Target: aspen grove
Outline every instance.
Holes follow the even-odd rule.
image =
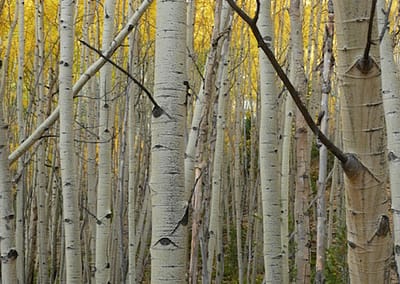
[[[319,283],[400,283],[400,1],[395,0],[81,0],[0,0],[0,283],[172,283]]]

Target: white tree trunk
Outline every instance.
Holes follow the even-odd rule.
[[[112,156],[111,150],[114,132],[114,117],[112,91],[113,87],[112,78],[112,66],[106,63],[100,71],[100,82],[99,129],[99,136],[100,142],[98,148],[98,176],[97,199],[97,207],[96,216],[98,220],[96,228],[96,261],[95,278],[97,284],[107,283],[110,279],[110,270],[111,266],[110,257],[109,246],[111,222],[113,213],[111,208],[112,172],[111,162]],[[106,0],[104,6],[104,23],[102,45],[102,50],[105,51],[110,47],[114,31],[114,22],[115,0]]]
[[[80,218],[78,203],[78,190],[76,183],[75,163],[71,160],[75,156],[74,145],[74,109],[72,87],[72,77],[74,42],[74,25],[75,1],[60,0],[60,21],[59,25],[60,33],[59,96],[60,118],[60,152],[61,174],[63,198],[63,216],[65,236],[65,255],[66,277],[67,283],[82,283],[81,254],[80,231]]]
[[[275,82],[276,77],[275,72],[270,62],[264,53],[260,49],[259,53],[260,71],[260,85],[261,107],[259,147],[260,178],[261,186],[261,193],[263,213],[263,244],[265,275],[265,283],[282,283],[281,237],[280,220],[281,204],[280,199],[279,176],[278,171],[279,167],[277,133],[277,119],[278,115],[277,110],[278,105]],[[270,7],[271,4],[269,0],[262,0],[260,7],[260,15],[258,25],[261,33],[271,49],[273,49],[273,37],[274,31]]]
[[[186,275],[187,271],[187,200],[185,200],[184,162],[185,144],[184,137],[186,114],[185,104],[186,98],[186,32],[186,5],[185,0],[174,1],[170,0],[164,1],[158,0],[157,5],[156,29],[155,79],[154,94],[155,99],[162,109],[153,109],[152,126],[151,170],[150,185],[153,211],[152,216],[151,265],[151,283],[187,283]]]
[[[400,137],[399,133],[400,125],[400,94],[399,71],[393,57],[393,53],[392,42],[388,27],[385,26],[386,22],[386,16],[384,11],[389,12],[385,7],[385,0],[377,0],[377,7],[378,31],[386,30],[380,46],[380,54],[382,74],[382,86],[383,104],[385,115],[387,134],[388,161],[390,178],[391,202],[393,216],[394,240],[394,250],[397,267],[397,271],[400,272],[400,173]]]
[[[18,172],[22,175],[16,182],[17,191],[16,189],[16,248],[19,255],[16,266],[17,280],[20,283],[25,283],[25,216],[24,207],[26,183],[24,177],[25,177],[24,162],[22,158],[18,162]],[[24,84],[24,73],[25,51],[25,23],[24,19],[25,13],[24,0],[18,0],[18,30],[19,28],[18,37],[19,44],[18,57],[18,70],[17,93],[17,113],[19,130],[18,137],[20,143],[25,138],[24,119],[23,92]]]
[[[223,37],[223,44],[221,52],[221,65],[219,66],[216,84],[218,88],[218,104],[216,124],[216,138],[214,156],[214,162],[212,176],[211,196],[210,207],[210,218],[208,230],[209,240],[208,239],[207,270],[208,283],[211,283],[214,260],[214,258],[221,263],[222,251],[217,251],[216,247],[221,249],[217,242],[220,238],[219,234],[222,234],[222,216],[223,212],[220,207],[221,190],[223,157],[225,128],[225,106],[229,88],[226,76],[229,59],[229,53],[230,33],[229,33]],[[221,27],[230,27],[223,24],[230,18],[229,13],[221,13]],[[224,2],[225,9],[228,2]],[[216,276],[218,279],[218,271]]]
[[[319,171],[317,187],[318,188],[317,197],[317,241],[316,264],[316,283],[324,283],[325,281],[324,271],[325,267],[326,230],[326,184],[328,160],[328,154],[326,146],[322,144],[319,149]],[[324,45],[324,54],[322,74],[322,93],[320,113],[320,129],[326,136],[328,131],[329,111],[329,106],[328,106],[331,87],[331,77],[330,79],[332,64],[332,60],[333,56],[332,52],[333,42],[333,26],[334,24],[333,5],[332,1],[328,1],[328,21],[325,26]]]

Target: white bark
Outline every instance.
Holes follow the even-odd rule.
[[[18,161],[18,172],[22,173],[16,185],[17,189],[16,194],[16,248],[19,255],[17,259],[16,269],[17,273],[17,280],[20,284],[25,282],[25,244],[24,246],[25,238],[25,218],[24,214],[25,186],[26,184],[24,179],[25,173],[24,168],[24,161],[22,159]],[[23,99],[24,77],[25,47],[25,22],[24,18],[25,12],[24,0],[18,0],[18,39],[19,43],[18,58],[18,70],[17,93],[17,111],[19,131],[18,136],[19,142],[22,142],[24,138],[24,114]]]
[[[153,210],[152,215],[151,266],[151,283],[187,283],[186,275],[187,271],[187,200],[185,200],[184,159],[185,148],[184,137],[186,114],[185,106],[186,96],[186,35],[186,5],[185,0],[165,1],[157,0],[156,35],[155,73],[154,98],[163,110],[153,111],[152,124],[151,172],[150,183]]]
[[[221,60],[222,64],[219,66],[217,80],[216,84],[218,89],[218,103],[216,129],[216,138],[214,156],[214,162],[212,176],[210,215],[210,221],[208,229],[209,236],[208,245],[207,273],[208,283],[211,283],[214,259],[214,257],[217,261],[217,264],[222,261],[222,251],[219,251],[215,248],[220,248],[217,242],[221,238],[220,234],[222,234],[222,216],[223,212],[220,207],[221,190],[222,186],[222,172],[224,144],[225,126],[225,106],[228,94],[229,86],[227,79],[227,70],[229,59],[229,53],[230,33],[229,33],[223,37],[223,43],[221,53]],[[227,26],[223,24],[231,19],[229,13],[221,13],[221,27],[230,27],[230,21]],[[227,5],[225,1],[223,5]],[[216,276],[218,279],[218,271]]]
[[[136,138],[137,111],[135,106],[136,96],[140,91],[133,83],[129,84],[127,91],[129,98],[129,109],[128,132],[128,167],[129,171],[128,186],[128,213],[129,235],[129,242],[128,253],[129,257],[128,276],[128,280],[130,284],[137,283],[137,277],[136,254],[139,240],[136,236],[136,216],[137,209],[136,205],[137,185],[136,172],[137,168],[136,165],[138,161],[136,157],[136,149],[135,136]],[[139,42],[140,36],[138,30],[137,30],[129,36],[129,72],[136,78],[138,78],[139,72]],[[129,1],[129,13],[133,13],[133,1]]]
[[[328,155],[326,145],[320,145],[319,152],[319,171],[317,187],[318,188],[317,197],[317,241],[316,264],[316,283],[324,283],[325,281],[324,271],[325,267],[326,230],[326,197],[325,197],[328,160]],[[329,96],[331,87],[330,76],[331,75],[333,38],[333,5],[330,0],[328,3],[328,21],[325,26],[324,45],[324,56],[322,74],[322,93],[320,113],[320,126],[321,132],[327,135],[328,130],[329,108],[328,104],[329,102]]]
[[[99,136],[100,142],[98,148],[99,155],[98,158],[98,176],[97,199],[97,207],[96,216],[98,220],[96,228],[96,263],[95,278],[97,284],[106,283],[110,281],[110,271],[111,265],[109,249],[110,232],[112,215],[111,202],[111,192],[112,188],[111,177],[112,172],[111,161],[112,155],[111,150],[114,132],[114,116],[112,94],[112,68],[111,64],[106,64],[100,71],[100,80],[99,84],[100,89],[99,122]],[[104,22],[102,42],[102,50],[105,51],[110,47],[114,30],[115,0],[106,0],[104,4]]]
[[[38,249],[39,273],[38,278],[41,283],[48,283],[48,254],[47,247],[48,243],[47,236],[47,208],[46,203],[47,177],[48,175],[45,164],[46,160],[46,143],[41,143],[38,147],[36,154],[36,168],[37,180],[36,193],[38,209],[38,231],[37,229]],[[35,74],[35,79],[37,83],[37,99],[36,99],[38,107],[37,112],[37,122],[39,125],[45,120],[45,112],[47,108],[47,103],[45,91],[44,72],[44,65],[45,61],[44,46],[45,42],[44,35],[44,19],[43,1],[35,1],[35,9],[36,27],[35,31],[36,35],[36,50],[35,59],[36,63]]]
[[[264,53],[260,49],[259,53],[260,71],[260,85],[261,107],[259,147],[260,178],[263,215],[263,244],[265,275],[265,283],[282,283],[282,274],[280,216],[281,208],[278,172],[279,166],[277,132],[277,109],[278,105],[275,82],[275,72],[270,62]],[[274,32],[273,23],[271,17],[270,0],[262,0],[260,7],[260,16],[258,24],[260,31],[269,47],[273,50],[273,36]]]
[[[400,127],[400,92],[399,71],[393,57],[393,53],[392,42],[388,27],[385,26],[386,22],[386,16],[384,11],[389,12],[385,7],[385,0],[377,0],[377,6],[378,32],[386,31],[380,45],[380,54],[382,74],[382,88],[383,104],[385,115],[387,134],[388,161],[390,178],[391,204],[393,216],[394,240],[394,250],[397,267],[397,271],[400,271],[400,173],[400,135],[399,131]]]
[[[82,283],[81,254],[79,213],[78,200],[78,189],[76,185],[76,175],[73,161],[70,160],[75,156],[74,145],[74,108],[72,90],[72,74],[73,62],[74,40],[74,23],[75,1],[62,0],[60,4],[61,8],[60,17],[60,61],[59,90],[60,96],[59,100],[60,114],[60,153],[61,173],[63,197],[63,216],[65,235],[65,253],[66,279],[67,283]]]

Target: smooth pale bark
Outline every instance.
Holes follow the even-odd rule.
[[[316,283],[324,283],[325,281],[324,271],[325,267],[326,230],[326,195],[325,197],[326,186],[328,154],[326,146],[322,144],[319,149],[319,170],[317,186],[318,190],[317,195],[317,241],[316,264]],[[326,136],[328,131],[329,111],[329,96],[331,88],[331,74],[333,54],[332,55],[334,24],[333,4],[330,0],[328,3],[328,21],[325,25],[324,46],[324,55],[322,71],[322,94],[320,112],[320,129]]]
[[[187,228],[188,220],[187,201],[185,197],[184,164],[185,143],[184,138],[186,115],[185,103],[186,99],[186,37],[186,5],[185,0],[171,1],[158,0],[157,4],[154,97],[162,109],[153,111],[151,127],[152,146],[151,151],[151,171],[150,184],[152,207],[152,238],[150,247],[151,257],[151,283],[187,283],[186,275],[187,271]]]
[[[234,130],[235,128],[234,145],[234,203],[235,212],[236,240],[237,259],[238,271],[238,283],[242,284],[244,280],[244,269],[242,237],[242,218],[243,220],[242,211],[243,213],[242,204],[242,192],[244,185],[243,181],[242,164],[241,154],[242,130],[242,125],[241,123],[243,115],[243,104],[242,95],[240,88],[238,88],[235,100],[235,123]],[[238,78],[238,82],[241,82],[241,78]]]
[[[24,212],[25,192],[26,186],[24,164],[23,158],[18,161],[18,171],[21,176],[16,182],[16,248],[19,255],[17,259],[16,269],[17,275],[17,280],[20,284],[25,282],[25,244],[24,246],[25,238],[25,216]],[[23,141],[25,134],[24,123],[25,125],[23,101],[24,77],[25,49],[25,22],[24,18],[25,12],[24,0],[18,0],[18,40],[19,44],[18,49],[18,64],[17,95],[17,117],[19,129],[18,135],[19,143]]]
[[[81,253],[80,232],[80,218],[78,200],[78,189],[76,185],[76,175],[73,161],[70,160],[75,156],[74,145],[74,108],[72,88],[72,74],[73,62],[74,40],[74,25],[75,1],[60,0],[60,21],[59,25],[60,33],[59,96],[60,118],[60,140],[59,144],[60,150],[61,175],[63,198],[63,219],[65,235],[65,256],[66,278],[67,283],[82,283]]]
[[[281,283],[282,279],[282,275],[280,214],[281,210],[279,180],[278,175],[279,164],[278,153],[277,128],[277,108],[278,106],[275,82],[275,72],[270,62],[264,53],[260,49],[259,53],[260,75],[260,92],[261,100],[260,104],[261,108],[260,126],[259,147],[260,178],[261,186],[261,194],[263,214],[263,249],[265,273],[265,283]],[[273,49],[273,38],[274,30],[271,17],[270,0],[262,0],[260,7],[260,17],[257,23],[265,42]]]
[[[310,283],[310,259],[309,240],[310,240],[308,208],[310,190],[309,187],[309,164],[308,127],[304,118],[298,109],[296,109],[296,118],[295,124],[296,131],[295,136],[296,158],[296,185],[294,211],[295,233],[296,250],[295,254],[296,280],[297,283]],[[294,81],[294,85],[303,99],[307,96],[307,84],[304,69],[303,37],[300,4],[300,0],[291,0],[290,5],[290,12],[292,55],[292,69]]]
[[[99,85],[100,89],[99,120],[99,136],[100,142],[98,148],[98,176],[97,199],[97,210],[96,216],[99,222],[96,222],[96,264],[95,275],[96,283],[107,283],[110,279],[110,271],[111,267],[109,245],[112,214],[111,204],[112,176],[112,166],[111,162],[112,156],[111,150],[114,132],[114,116],[112,74],[112,64],[106,64],[100,71],[100,78]],[[114,27],[115,0],[107,0],[104,4],[104,21],[102,46],[102,50],[106,51],[111,45]]]
[[[292,161],[291,163],[292,141],[292,134],[294,107],[294,101],[287,93],[284,102],[284,118],[282,134],[281,153],[282,151],[281,164],[281,218],[281,238],[282,260],[282,283],[287,284],[289,283],[289,211],[289,194],[291,186],[291,170]],[[293,80],[293,71],[289,75],[292,82]]]
[[[14,220],[15,215],[13,205],[11,178],[8,163],[5,159],[9,152],[8,137],[8,126],[5,115],[3,103],[6,101],[5,85],[8,78],[8,67],[10,56],[12,38],[17,22],[18,9],[15,9],[14,19],[11,24],[4,56],[0,70],[0,153],[0,241],[1,275],[1,281],[5,284],[12,283],[17,283],[16,268],[16,260],[18,256],[18,252],[15,248],[15,227]]]
[[[397,271],[400,271],[400,173],[400,135],[399,131],[400,127],[400,92],[399,71],[393,57],[392,39],[387,26],[385,26],[387,17],[385,13],[390,13],[385,7],[385,1],[378,0],[377,5],[378,32],[386,31],[380,45],[380,54],[382,74],[382,88],[383,104],[385,115],[387,134],[388,161],[390,178],[391,202],[393,217],[393,222],[394,250],[397,267]]]
[[[28,137],[9,155],[8,159],[10,164],[14,163],[21,156],[36,142],[42,137],[43,133],[49,129],[58,119],[60,114],[59,105],[47,118],[44,122],[35,129],[32,134]],[[144,0],[140,6],[136,9],[134,14],[113,40],[110,46],[103,54],[110,57],[121,45],[125,39],[137,24],[139,20],[146,10],[149,7],[153,0]],[[99,58],[89,67],[87,69],[74,84],[72,90],[72,95],[76,96],[82,88],[103,66],[107,61],[103,58]],[[4,63],[2,68],[6,69]]]
[[[48,218],[46,201],[47,179],[48,174],[46,164],[46,144],[41,142],[37,149],[36,156],[36,177],[37,181],[36,190],[37,205],[38,211],[38,228],[37,232],[38,246],[38,255],[39,271],[38,278],[41,283],[49,283],[48,266],[48,252],[47,248],[48,242],[48,237],[47,222]],[[37,95],[36,100],[38,106],[37,113],[37,123],[40,125],[44,120],[46,116],[47,104],[47,98],[48,94],[45,94],[44,70],[45,58],[44,50],[45,46],[44,31],[44,10],[43,1],[37,0],[35,3],[35,9],[36,27],[35,31],[36,35],[36,52],[35,56],[36,66],[35,79],[37,83],[36,92]]]
[[[135,203],[137,194],[137,190],[136,165],[138,161],[136,157],[136,145],[135,141],[137,124],[137,111],[135,105],[135,97],[140,91],[134,83],[130,83],[127,90],[129,101],[128,135],[128,213],[128,223],[129,229],[128,242],[129,240],[128,255],[129,262],[128,271],[128,280],[130,284],[137,283],[137,275],[136,254],[139,240],[136,236],[136,230],[137,208]],[[129,37],[129,72],[136,78],[138,78],[139,72],[139,42],[140,36],[137,28]],[[129,1],[129,14],[133,13],[133,9],[134,1]]]
[[[222,251],[217,250],[221,248],[218,243],[219,235],[222,234],[222,216],[223,212],[220,207],[221,200],[222,176],[223,154],[224,148],[225,118],[225,106],[229,88],[226,78],[228,70],[227,69],[229,53],[230,33],[229,33],[223,37],[223,41],[220,61],[223,63],[219,66],[216,84],[219,90],[218,95],[218,103],[216,125],[216,138],[214,154],[214,164],[211,179],[212,179],[210,209],[210,218],[208,230],[209,237],[208,241],[207,268],[207,273],[208,283],[211,283],[214,259],[216,259],[218,269],[218,265],[222,260]],[[231,11],[228,11],[226,2],[224,2],[221,12],[221,27],[230,27],[224,24],[231,18],[230,15]],[[216,275],[217,279],[220,276],[217,271]]]
[[[381,93],[381,70],[379,66],[379,45],[372,45],[369,54],[369,60],[362,61],[367,39],[368,25],[371,6],[371,1],[359,1],[335,0],[334,5],[335,15],[337,26],[338,72],[341,97],[341,108],[343,143],[344,152],[349,153],[347,161],[343,166],[345,173],[346,214],[349,274],[351,283],[387,283],[389,279],[389,266],[392,253],[392,243],[388,218],[389,200],[386,190],[386,158],[385,151],[386,145],[384,129],[384,116]],[[376,20],[374,21],[372,37],[372,42],[377,42]]]

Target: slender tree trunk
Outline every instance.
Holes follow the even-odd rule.
[[[324,274],[325,264],[326,232],[326,185],[328,158],[326,145],[321,144],[319,150],[319,167],[317,201],[317,241],[316,264],[316,283],[325,283],[325,278]],[[325,26],[324,45],[324,55],[322,73],[322,92],[321,105],[319,118],[321,130],[326,136],[328,131],[329,111],[329,96],[331,88],[330,75],[331,75],[332,61],[333,56],[332,52],[333,42],[333,27],[334,23],[333,6],[332,1],[328,1],[328,21]]]
[[[259,154],[262,205],[263,211],[263,244],[265,275],[265,283],[282,283],[282,273],[280,217],[281,208],[278,173],[279,167],[277,133],[277,107],[278,107],[275,82],[275,72],[271,64],[265,54],[260,49],[259,53],[260,71],[261,115],[260,120]],[[270,1],[262,0],[260,7],[260,18],[258,24],[260,31],[268,44],[273,50],[273,38],[274,30],[271,17]]]
[[[392,41],[389,32],[387,20],[390,11],[385,6],[386,1],[378,0],[377,5],[378,30],[380,33],[385,32],[380,45],[380,54],[382,74],[382,85],[383,105],[385,113],[385,117],[387,133],[387,141],[391,198],[391,203],[393,216],[394,238],[394,251],[398,274],[400,271],[400,174],[400,138],[399,134],[400,124],[400,94],[399,71],[393,57]]]
[[[151,282],[156,283],[187,283],[186,275],[187,271],[187,241],[188,205],[185,199],[184,162],[185,145],[184,136],[186,116],[185,102],[186,98],[186,36],[186,4],[184,0],[172,1],[173,0],[164,1],[158,0],[157,5],[156,28],[155,78],[154,93],[155,99],[161,108],[154,108],[152,120],[151,176],[150,181],[151,196],[153,210],[152,214],[151,267]]]
[[[379,60],[379,50],[377,45],[371,45],[369,52],[365,52],[368,39],[368,32],[371,10],[371,1],[355,1],[335,0],[334,4],[337,27],[338,69],[341,96],[341,108],[343,141],[344,151],[349,154],[346,162],[343,166],[345,173],[346,211],[349,274],[351,283],[389,283],[389,265],[392,252],[392,244],[389,223],[388,210],[389,201],[386,191],[386,174],[384,120],[384,114],[382,104]],[[377,37],[376,21],[373,21],[371,41],[376,43]]]
[[[296,246],[295,260],[296,266],[296,283],[310,283],[310,258],[309,243],[310,239],[309,224],[309,216],[308,207],[310,190],[309,187],[308,134],[308,127],[304,119],[299,110],[296,110],[296,132],[295,136],[296,148],[296,180],[295,203],[294,215],[296,235],[295,234]],[[304,69],[304,62],[302,27],[300,4],[300,0],[291,0],[290,11],[291,33],[292,53],[293,59],[291,68],[294,73],[294,85],[303,99],[307,96],[307,84]]]
[[[110,271],[111,267],[109,246],[111,223],[113,213],[111,208],[112,172],[112,152],[111,150],[114,132],[114,105],[112,96],[113,92],[112,79],[112,65],[106,64],[100,71],[100,87],[99,136],[100,142],[98,148],[99,153],[98,160],[98,176],[97,199],[97,210],[96,216],[98,220],[96,228],[96,265],[95,276],[97,284],[106,283],[110,280]],[[110,47],[114,30],[114,22],[115,0],[106,0],[104,6],[104,23],[102,45],[102,50],[105,51]]]
[[[48,283],[48,254],[47,247],[48,243],[47,216],[46,194],[47,186],[47,179],[48,173],[46,170],[46,143],[41,143],[38,147],[36,155],[36,167],[37,180],[36,193],[38,209],[38,229],[37,233],[38,243],[38,253],[39,273],[38,278],[41,283]],[[37,0],[35,4],[36,8],[36,20],[37,24],[36,29],[36,70],[35,74],[37,85],[37,118],[39,126],[45,119],[48,103],[46,99],[44,79],[45,71],[45,61],[44,46],[45,42],[44,35],[44,10],[43,1]]]
[[[18,162],[18,172],[20,176],[16,183],[17,190],[16,191],[16,249],[19,255],[16,266],[17,280],[20,284],[25,282],[25,211],[25,204],[24,204],[26,193],[25,195],[26,185],[25,176],[26,172],[24,168],[24,160],[22,157]],[[18,56],[18,70],[17,93],[17,111],[19,131],[18,135],[19,143],[21,143],[25,137],[24,124],[25,124],[23,100],[24,82],[25,45],[25,19],[24,21],[25,13],[25,9],[24,0],[20,0],[18,3],[18,27],[19,31],[18,36],[19,45]]]
[[[219,246],[218,244],[219,234],[222,234],[221,225],[222,221],[221,214],[222,214],[220,206],[221,201],[222,175],[222,169],[224,145],[225,121],[225,105],[228,94],[228,88],[226,79],[229,51],[229,42],[230,32],[225,36],[221,52],[221,59],[222,65],[219,66],[216,85],[219,87],[218,98],[218,106],[216,124],[216,138],[214,156],[214,162],[212,176],[211,203],[210,206],[210,218],[208,230],[209,233],[207,261],[207,271],[208,283],[211,283],[214,259],[217,259],[217,267],[223,256],[222,251],[218,251]],[[226,23],[227,19],[230,17],[228,13],[221,12],[221,27],[225,27],[224,23]],[[227,5],[225,1],[223,5]],[[216,276],[218,279],[218,271]]]
[[[139,238],[136,237],[136,228],[137,210],[136,203],[137,190],[136,165],[138,161],[136,157],[136,145],[135,140],[136,134],[137,114],[137,110],[135,106],[137,100],[136,98],[140,91],[131,83],[130,83],[127,91],[129,99],[128,139],[128,167],[129,171],[128,186],[128,215],[129,237],[128,257],[129,261],[128,272],[128,280],[130,284],[137,283],[137,275],[136,254],[138,246]],[[130,73],[136,78],[138,78],[139,72],[139,39],[140,39],[138,30],[136,29],[129,37],[129,62],[128,64]],[[133,13],[134,7],[134,1],[129,1],[129,13]]]
[[[70,160],[75,156],[74,145],[74,108],[72,90],[72,77],[74,42],[74,27],[75,1],[70,1],[62,0],[60,4],[60,65],[59,85],[60,129],[60,151],[61,173],[63,197],[63,216],[65,235],[65,251],[66,279],[67,283],[82,283],[81,253],[80,232],[80,218],[78,202],[78,189],[76,185],[76,175],[73,161]]]

